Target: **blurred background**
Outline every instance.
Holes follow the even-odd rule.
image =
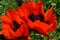
[[[60,0],[42,0],[44,7],[44,11],[48,11],[46,10],[48,9],[52,6],[54,6],[54,11],[57,15],[57,28],[55,32],[49,32],[50,36],[54,39],[52,40],[60,40]],[[16,9],[18,6],[17,2],[15,1],[17,0],[0,0],[0,15],[5,15],[6,10],[12,8]],[[32,40],[49,40],[49,39],[39,34],[34,31],[32,31],[31,30],[30,35],[32,38]],[[34,0],[36,2],[39,0]],[[0,27],[0,32],[1,30],[1,25]],[[26,0],[23,0],[24,3]],[[1,19],[0,22],[1,24]],[[2,40],[1,38],[0,40]]]

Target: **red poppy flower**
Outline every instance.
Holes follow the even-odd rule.
[[[18,7],[18,11],[20,12],[23,11],[23,14],[21,14],[19,13],[20,16],[24,19],[31,29],[33,29],[39,33],[45,35],[43,36],[48,36],[46,37],[51,38],[48,33],[47,31],[54,31],[56,28],[56,15],[57,14],[53,13],[53,8],[50,8],[46,13],[45,15],[44,13],[43,6],[41,0],[40,2],[36,2],[30,1],[31,2],[27,2],[23,4],[22,5],[19,9]],[[23,16],[21,16],[21,15],[22,15]]]
[[[2,31],[6,39],[16,39],[14,38],[22,37],[23,40],[28,40],[29,36],[29,29],[25,22],[18,16],[18,12],[16,10],[12,9],[13,10],[9,10],[7,11],[5,16],[1,16],[2,22]]]

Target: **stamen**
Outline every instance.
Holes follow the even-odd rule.
[[[33,22],[34,22],[34,15],[32,14],[30,14],[28,18]]]
[[[12,30],[16,31],[20,26],[20,24],[19,24],[15,21],[13,21],[14,27],[14,29]]]
[[[47,24],[50,24],[48,23],[50,22],[46,21]]]
[[[44,16],[42,14],[38,14],[35,18],[35,20],[45,21],[44,20]]]

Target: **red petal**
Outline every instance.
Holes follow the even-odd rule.
[[[49,23],[50,24],[54,22],[56,22],[57,19],[56,14],[52,14],[52,16],[48,19]]]
[[[6,16],[11,20],[12,20],[9,10],[6,11]]]
[[[4,32],[0,31],[0,35],[4,34],[2,33]]]
[[[13,22],[6,16],[1,16],[2,22],[6,23],[10,23],[9,24]]]
[[[35,21],[34,24],[33,29],[37,31],[39,33],[49,38],[51,38],[47,32],[51,27],[45,23],[41,22],[39,22],[39,20]]]
[[[57,25],[56,22],[53,22],[51,25],[51,29],[50,27],[49,31],[53,31],[52,32],[56,30],[57,26],[56,28]]]
[[[53,12],[53,7],[51,7],[46,13],[44,19],[45,17],[45,21],[46,21],[52,16]]]
[[[48,20],[49,24],[52,24],[52,27],[48,30],[52,31],[56,30],[56,24],[57,26],[56,21],[57,17],[56,19],[56,14],[52,14],[50,18]]]
[[[39,3],[38,1],[38,6],[39,8],[38,9],[40,13],[44,15],[44,7],[41,1]]]
[[[14,32],[8,24],[6,24],[2,23],[2,30],[4,35],[6,39],[11,39],[15,37],[16,36]]]

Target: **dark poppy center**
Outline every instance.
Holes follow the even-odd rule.
[[[46,24],[49,24],[48,20],[47,22],[46,20]]]
[[[31,14],[30,13],[29,18],[33,23],[34,21],[34,16],[35,15]]]
[[[15,31],[22,25],[19,24],[15,21],[13,21],[14,28],[12,29]]]
[[[44,16],[41,14],[37,14],[39,15],[34,16],[34,14],[30,14],[29,17],[29,19],[33,22],[36,20],[44,21]]]
[[[35,16],[35,20],[45,21],[44,20],[44,16],[41,14],[39,14]]]

